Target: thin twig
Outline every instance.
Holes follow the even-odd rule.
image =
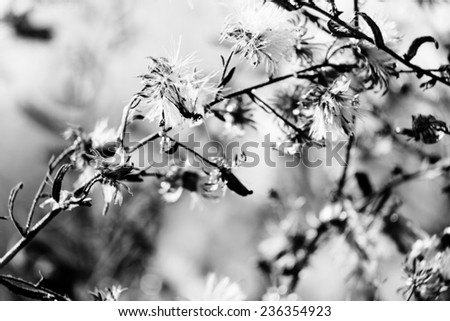
[[[184,144],[180,142],[169,136],[164,136],[166,137],[170,140],[184,149],[188,151],[198,158],[202,160],[206,163],[214,167],[219,168],[219,165],[211,161],[200,154],[191,148]]]
[[[349,137],[349,138],[346,151],[345,162],[344,166],[343,171],[339,180],[336,195],[338,197],[342,196],[344,187],[346,183],[349,165],[350,165],[351,156],[351,152],[355,142],[355,136],[354,134]]]
[[[37,204],[38,203],[47,184],[48,179],[53,172],[65,158],[69,156],[74,152],[76,148],[75,144],[67,148],[59,155],[55,158],[50,161],[47,171],[43,180],[37,191],[30,207],[25,228],[25,233],[28,233],[29,229],[30,229]]]
[[[118,139],[120,147],[124,148],[124,139],[126,132],[130,110],[136,108],[139,104],[141,100],[139,96],[138,95],[134,95],[130,102],[125,106],[123,112],[121,121],[119,129],[119,135]]]
[[[274,115],[280,119],[287,125],[295,130],[298,130],[298,127],[294,124],[288,120],[280,114],[272,107],[263,100],[257,96],[252,92],[251,91],[248,95],[258,106],[269,109]]]
[[[163,132],[156,132],[158,133],[151,134],[144,138],[140,140],[137,144],[127,148],[126,151],[130,154],[137,150],[148,143],[157,139],[163,136]]]
[[[0,258],[0,269],[4,267],[8,263],[25,247],[33,240],[35,236],[53,220],[59,213],[63,211],[63,208],[59,207],[54,209],[49,212],[43,217],[31,228],[27,231],[26,235],[21,237],[17,243]],[[81,201],[86,198],[93,184],[93,182],[97,182],[100,178],[97,176],[84,185],[84,188],[77,189],[83,191],[84,195],[76,201],[79,203]]]

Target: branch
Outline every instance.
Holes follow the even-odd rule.
[[[53,220],[59,213],[63,211],[63,208],[59,207],[54,209],[49,212],[42,218],[31,228],[27,232],[26,234],[22,236],[16,244],[0,258],[0,269],[4,267],[8,263],[24,248],[33,240],[35,236]],[[80,197],[75,204],[80,205],[82,201],[86,198],[93,184],[99,180],[98,175],[82,187],[78,189],[74,192],[76,195],[79,190]]]
[[[41,184],[36,193],[29,211],[27,220],[25,228],[25,233],[29,233],[28,232],[32,223],[32,221],[37,204],[42,195],[43,192],[47,184],[48,179],[53,172],[65,158],[69,156],[74,152],[76,148],[75,143],[69,147],[65,149],[62,153],[55,158],[52,157],[49,162],[47,171],[43,180]]]
[[[414,64],[397,54],[392,49],[388,47],[384,44],[376,43],[375,40],[365,34],[358,29],[349,25],[349,24],[337,17],[329,13],[321,8],[317,6],[313,3],[307,2],[300,2],[301,7],[305,7],[317,12],[343,27],[353,34],[356,38],[360,39],[365,40],[374,45],[379,49],[383,51],[388,54],[395,59],[413,70],[417,73],[422,75],[426,75],[434,80],[442,83],[450,87],[450,82],[443,77],[438,76],[431,72],[430,70],[421,68],[421,67]]]

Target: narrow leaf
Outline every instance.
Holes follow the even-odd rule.
[[[362,192],[364,197],[370,197],[368,196],[372,195],[373,191],[372,185],[368,176],[365,172],[358,172],[354,174],[357,181],[358,185]]]
[[[424,36],[422,37],[416,38],[411,44],[407,52],[404,56],[404,58],[408,61],[415,57],[418,51],[418,50],[423,44],[428,43],[434,43],[436,49],[440,48],[439,47],[439,44],[436,39],[431,36]]]
[[[19,190],[23,188],[23,183],[21,182],[15,186],[11,191],[8,200],[8,207],[9,215],[14,225],[19,233],[23,236],[26,234],[24,229],[16,219],[14,215],[14,208],[15,200]]]
[[[236,69],[234,66],[222,80],[220,84],[219,83],[219,87],[222,87],[228,84],[231,80],[233,76]]]
[[[53,199],[57,202],[59,202],[60,198],[60,194],[62,186],[62,182],[64,177],[67,172],[71,167],[71,165],[69,164],[63,164],[59,169],[56,175],[53,185],[52,191],[52,195]]]
[[[373,19],[369,17],[366,13],[361,12],[357,13],[364,19],[371,29],[374,36],[374,40],[377,47],[384,47],[384,41],[382,33],[380,29]]]
[[[294,11],[300,9],[302,5],[295,0],[270,0],[270,2],[272,2],[284,9],[288,11]]]
[[[51,290],[43,287],[18,278],[7,275],[0,275],[0,284],[4,286],[14,293],[22,296],[27,298],[44,301],[70,301],[70,299]]]
[[[253,194],[253,191],[250,190],[242,184],[236,176],[228,170],[222,170],[221,172],[223,180],[226,181],[226,185],[227,185],[229,189],[241,196],[247,196]]]

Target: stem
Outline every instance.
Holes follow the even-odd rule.
[[[304,69],[275,78],[270,78],[268,81],[261,83],[228,94],[216,99],[204,107],[208,110],[215,105],[227,99],[247,94],[253,91],[282,81],[291,78],[300,78],[307,79],[313,77],[310,75],[301,75],[308,72],[309,72],[326,67],[332,67],[336,66],[328,63],[324,63],[316,65]]]
[[[380,196],[383,195],[394,188],[402,184],[407,182],[421,177],[425,175],[434,171],[438,172],[438,175],[444,171],[450,171],[450,159],[447,158],[431,166],[417,170],[417,171],[409,173],[405,173],[394,178],[387,184],[382,188],[366,198],[366,201],[357,210],[357,212],[362,212],[376,199]]]
[[[127,124],[128,122],[128,117],[131,109],[132,109],[136,108],[139,104],[141,100],[140,99],[137,95],[134,95],[130,102],[125,106],[123,111],[121,123],[119,129],[119,135],[118,140],[120,145],[123,149],[124,143],[124,139],[126,131]]]
[[[194,150],[182,143],[169,136],[166,136],[168,139],[177,144],[181,147],[190,152],[195,156],[202,160],[206,163],[214,167],[219,168],[219,166],[215,163],[209,160]]]
[[[49,223],[61,212],[61,209],[56,209],[46,214],[40,221],[38,221],[34,226],[34,227],[27,232],[26,236],[21,237],[21,238],[8,252],[4,254],[2,258],[0,258],[0,269],[4,267],[8,263],[26,246],[30,243],[33,238]]]
[[[351,151],[354,145],[355,141],[355,135],[353,134],[349,139],[347,147],[346,152],[345,162],[342,174],[339,180],[339,181],[336,194],[337,197],[342,196],[344,187],[346,183],[348,170],[350,162],[351,156]]]
[[[21,237],[17,243],[0,258],[0,269],[4,267],[8,263],[24,248],[33,240],[35,236],[51,222],[57,215],[64,210],[61,208],[56,208],[49,212],[42,218],[31,228],[27,231],[26,235]],[[82,190],[85,195],[77,200],[80,201],[84,199],[88,194],[90,190],[95,182],[99,181],[99,176],[97,175],[78,190]],[[53,166],[49,166],[49,170],[54,168]],[[52,162],[53,165],[57,163]]]
[[[135,145],[128,148],[127,148],[126,152],[130,154],[132,153],[143,146],[150,142],[159,138],[163,136],[163,133],[161,132],[157,132],[159,133],[156,133],[149,135],[141,140]],[[167,131],[171,129],[166,130]]]
[[[359,0],[354,0],[353,3],[355,19],[355,27],[358,28],[359,28],[359,11],[360,13],[359,6]]]
[[[65,158],[73,153],[76,148],[74,144],[64,150],[58,157],[51,161],[49,165],[45,176],[41,184],[36,193],[29,211],[27,220],[25,228],[25,233],[28,233],[32,223],[33,218],[36,208],[38,202],[42,195],[42,193],[46,187],[48,178],[53,172],[56,168]]]
[[[289,126],[295,130],[298,130],[297,126],[292,123],[281,115],[272,107],[257,96],[253,93],[252,92],[248,94],[251,99],[260,107],[269,109],[275,116],[282,120],[285,124]]]

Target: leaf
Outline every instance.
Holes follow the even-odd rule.
[[[18,37],[20,37],[31,40],[43,41],[44,42],[50,41],[53,37],[53,29],[49,27],[45,26],[40,26],[36,25],[31,21],[30,16],[30,11],[22,14],[16,14],[11,12],[6,15],[4,19],[11,27],[15,32]]]
[[[351,33],[351,32],[344,28],[339,25],[339,24],[332,20],[329,20],[327,24],[328,28],[333,35],[339,38],[351,38],[355,36]]]
[[[302,4],[297,2],[296,0],[270,0],[270,2],[272,2],[284,9],[288,11],[293,11],[297,10],[301,8]]]
[[[358,185],[362,192],[364,196],[365,197],[370,197],[368,196],[372,195],[373,191],[372,185],[368,176],[367,173],[363,172],[358,172],[354,174],[357,181]]]
[[[424,90],[427,90],[432,88],[436,85],[437,81],[437,80],[433,78],[433,79],[430,80],[419,85],[421,86],[418,86]]]
[[[63,164],[59,169],[56,175],[53,185],[52,192],[52,196],[55,201],[58,202],[60,201],[60,194],[62,186],[62,182],[64,177],[66,173],[72,166],[71,164]]]
[[[231,80],[233,76],[236,69],[236,67],[233,67],[228,73],[222,80],[219,85],[219,87],[223,87],[228,84]]]
[[[428,43],[434,43],[436,49],[439,49],[439,44],[436,39],[431,36],[425,36],[417,38],[411,43],[411,44],[407,52],[404,56],[404,58],[408,61],[415,57],[418,51],[418,50],[423,44]]]
[[[0,283],[14,293],[22,296],[28,298],[44,301],[70,301],[70,299],[65,296],[59,294],[49,289],[45,288],[38,284],[34,284],[24,280],[8,275],[0,275]]]
[[[27,235],[26,234],[25,230],[16,219],[14,215],[14,204],[19,190],[23,188],[23,183],[21,182],[14,187],[13,187],[10,193],[8,200],[8,207],[9,215],[14,225],[19,233],[23,236]]]
[[[222,177],[229,189],[241,196],[247,196],[253,194],[253,190],[248,190],[231,171],[227,170],[221,170]]]
[[[364,19],[371,29],[374,36],[374,40],[377,47],[384,47],[384,41],[382,33],[380,29],[373,19],[369,17],[366,13],[361,12],[357,13]]]

